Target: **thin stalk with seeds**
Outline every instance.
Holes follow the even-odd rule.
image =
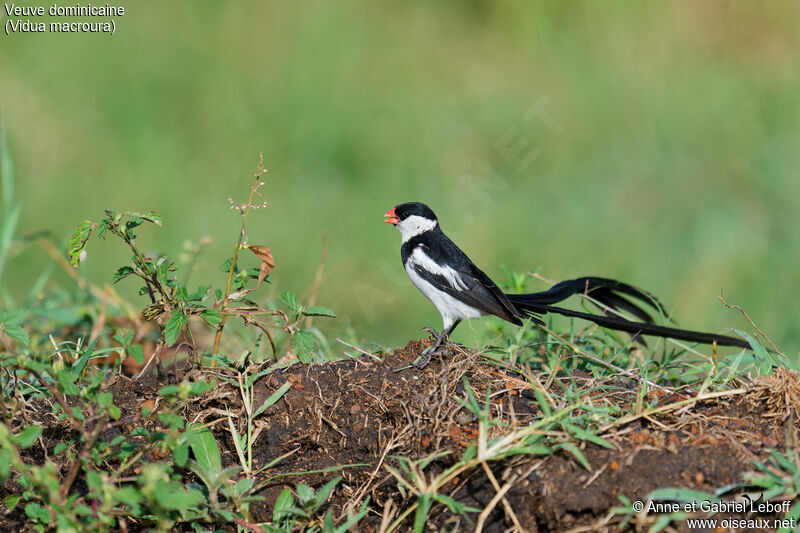
[[[239,252],[246,237],[246,224],[250,210],[253,206],[253,200],[259,187],[263,184],[261,178],[264,172],[263,163],[263,154],[260,154],[258,168],[255,177],[255,181],[250,189],[250,196],[247,203],[243,206],[237,206],[242,214],[243,218],[241,227],[233,255],[227,278],[226,286],[220,309],[222,313],[222,318],[215,335],[212,352],[217,354],[222,334],[227,319],[225,311],[227,305],[234,273],[237,263]]]

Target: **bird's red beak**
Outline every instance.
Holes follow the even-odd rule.
[[[391,208],[384,216],[384,222],[386,223],[390,223],[394,225],[395,225],[399,224],[399,220],[395,213],[395,208]]]

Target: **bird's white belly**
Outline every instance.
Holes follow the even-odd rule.
[[[408,267],[406,270],[412,282],[434,305],[442,316],[444,330],[448,329],[456,320],[476,318],[483,316],[483,314],[480,310],[466,304],[447,293],[436,288],[430,283],[417,274],[413,267]]]

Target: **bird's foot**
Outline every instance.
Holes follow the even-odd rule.
[[[424,328],[422,329],[435,336],[433,344],[422,352],[420,360],[412,364],[416,369],[424,369],[430,361],[432,355],[436,355],[446,350],[446,345],[449,341],[445,331],[438,334],[436,332],[433,328]]]
[[[425,368],[431,360],[432,352],[429,348],[422,352],[421,357],[419,360],[412,363],[413,367],[420,370]]]

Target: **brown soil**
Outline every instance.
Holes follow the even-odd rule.
[[[282,490],[301,482],[316,487],[337,476],[344,477],[329,500],[337,518],[356,510],[367,496],[373,511],[360,522],[357,531],[380,531],[383,513],[396,517],[417,500],[406,492],[405,498],[387,467],[399,470],[398,456],[420,458],[446,451],[426,467],[426,479],[452,465],[478,436],[478,420],[454,398],[466,399],[465,378],[481,400],[491,390],[491,418],[504,423],[492,426],[490,437],[504,435],[542,415],[526,380],[480,362],[477,354],[462,349],[432,361],[425,370],[405,369],[428,343],[419,339],[381,360],[367,356],[325,364],[292,367],[269,374],[255,384],[255,405],[259,405],[287,380],[293,385],[281,400],[256,419],[257,437],[252,451],[256,469],[283,455],[287,456],[275,466],[258,474],[257,484],[267,482],[261,493],[265,501],[251,507],[253,523],[271,520],[271,504]],[[784,449],[784,442],[796,435],[796,427],[783,414],[794,408],[778,381],[751,385],[746,392],[704,401],[610,428],[600,434],[617,448],[613,450],[585,442],[576,443],[592,468],[588,470],[565,451],[543,456],[522,455],[488,464],[494,479],[488,479],[486,469],[476,467],[441,489],[456,500],[479,509],[493,504],[482,531],[495,532],[514,530],[515,522],[526,531],[618,531],[624,516],[609,511],[621,505],[619,495],[639,501],[656,488],[673,487],[709,491],[740,482],[744,472],[754,470],[751,460],[766,460],[769,448]],[[228,408],[243,431],[245,419],[238,389],[219,379],[217,388],[188,405],[186,419],[209,424],[223,452],[224,466],[238,464],[225,412]],[[144,402],[156,401],[159,386],[153,378],[137,381],[120,378],[109,387],[123,413],[136,413]],[[472,531],[479,516],[474,512],[470,523],[436,502],[428,515],[428,531]],[[625,407],[635,401],[636,382],[618,378],[591,396],[598,405],[610,402]],[[14,531],[23,529],[24,515],[17,511],[0,518],[0,524]],[[691,397],[660,391],[647,399],[665,406]],[[600,385],[586,374],[577,373],[562,380],[587,389]],[[656,516],[632,516],[623,530],[647,529]],[[66,428],[53,424],[44,431],[45,443],[63,440]],[[343,466],[337,471],[272,479],[277,475]],[[497,493],[494,483],[508,487],[503,500],[492,502]],[[209,369],[205,378],[232,374],[220,369]],[[9,483],[0,489],[0,497],[16,490]],[[398,531],[410,531],[413,512]],[[681,522],[675,522],[678,531],[687,530]],[[550,383],[550,391],[557,391],[559,383]],[[797,382],[794,375],[784,384]]]

